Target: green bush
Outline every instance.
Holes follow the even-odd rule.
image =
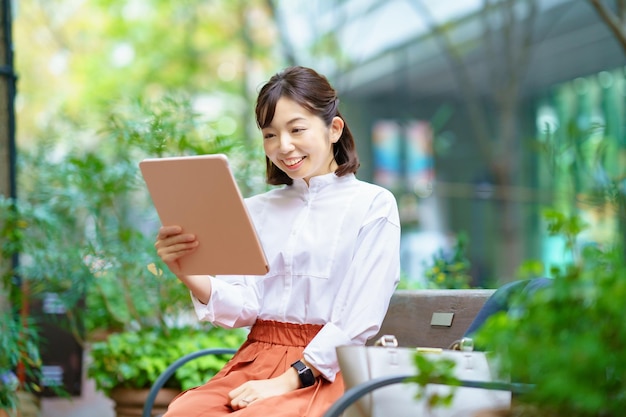
[[[196,327],[186,326],[166,329],[161,328],[145,329],[137,331],[128,331],[112,334],[106,340],[93,343],[91,347],[91,360],[88,366],[88,376],[94,380],[97,389],[108,395],[115,387],[149,388],[163,371],[171,364],[184,355],[209,347],[224,348],[237,348],[245,341],[245,331],[240,329],[228,330],[217,327]],[[194,360],[179,368],[165,386],[184,390],[204,383],[219,371],[229,359],[231,355],[208,355]]]
[[[581,231],[581,223],[575,218],[569,218],[550,212],[551,233],[566,235],[569,247],[573,252],[573,261],[564,267],[552,269],[553,283],[550,287],[537,290],[531,298],[515,300],[515,314],[499,313],[490,318],[476,336],[478,343],[496,352],[501,360],[502,369],[513,381],[534,384],[531,392],[519,398],[519,402],[539,412],[528,415],[582,417],[621,416],[626,408],[626,329],[624,323],[624,301],[626,297],[626,266],[623,247],[591,245],[576,251],[573,237]]]

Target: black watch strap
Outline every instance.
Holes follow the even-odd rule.
[[[299,361],[294,362],[291,366],[295,368],[298,373],[299,378],[301,383],[301,388],[312,386],[315,382],[315,378],[313,373],[311,369],[304,364],[301,360],[297,360]]]

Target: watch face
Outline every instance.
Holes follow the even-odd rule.
[[[293,367],[300,373],[307,369],[306,365],[301,361],[299,360],[290,365]]]

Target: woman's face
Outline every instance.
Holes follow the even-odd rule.
[[[277,101],[274,117],[270,125],[262,129],[265,153],[271,162],[293,179],[303,179],[308,184],[311,177],[334,172],[338,166],[334,159],[332,145],[338,141],[343,131],[344,123],[340,117],[335,117],[330,126],[326,126],[321,118],[313,114],[293,100],[283,97]]]

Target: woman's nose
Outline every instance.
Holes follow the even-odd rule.
[[[291,138],[290,135],[281,135],[280,140],[280,152],[283,153],[287,153],[293,150],[294,146]]]

